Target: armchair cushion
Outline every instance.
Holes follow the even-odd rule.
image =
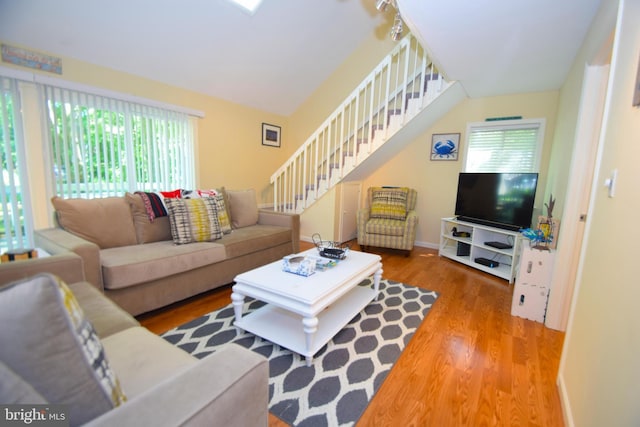
[[[69,405],[69,416],[72,424],[81,424],[121,404],[126,400],[119,383],[107,360],[101,343],[92,325],[87,319],[70,289],[61,280],[50,274],[41,274],[20,282],[16,282],[0,288],[0,324],[12,326],[0,328],[0,342],[12,344],[0,347],[0,359],[17,375],[25,380],[47,401]]]
[[[365,229],[366,233],[370,234],[392,236],[403,236],[406,230],[406,222],[399,220],[391,220],[387,219],[373,218],[366,222]]]
[[[378,187],[372,189],[371,212],[370,214],[371,218],[378,218],[404,221],[406,219],[407,211],[407,201],[409,189],[405,187],[401,188],[390,188]]]

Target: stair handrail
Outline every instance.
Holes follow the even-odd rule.
[[[331,185],[332,159],[338,159],[337,177],[343,177],[346,155],[350,153],[354,157],[352,167],[356,165],[378,147],[373,147],[373,136],[378,127],[382,126],[381,130],[386,132],[389,113],[389,104],[394,102],[394,113],[399,99],[401,114],[405,112],[404,104],[408,104],[407,91],[410,85],[415,90],[416,81],[420,81],[419,101],[421,102],[426,88],[428,68],[432,68],[428,79],[433,80],[434,66],[413,35],[407,34],[373,69],[344,100],[272,175],[270,181],[274,186],[274,210],[292,211],[306,206],[310,190],[316,197],[320,192],[320,181],[323,176],[329,189]],[[360,155],[358,133],[367,130],[363,139],[367,144],[366,151]],[[414,68],[410,70],[411,50],[413,42],[415,51]],[[391,88],[392,72],[395,72],[395,86]],[[404,50],[404,66],[400,66],[401,55]],[[396,68],[392,68],[394,60],[398,61]],[[334,123],[340,130],[332,128]],[[374,117],[377,123],[374,128]],[[283,182],[278,181],[282,176]],[[345,122],[347,127],[345,136]],[[367,94],[370,98],[367,102]]]

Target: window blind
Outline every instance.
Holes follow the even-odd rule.
[[[49,122],[49,140],[54,180],[55,193],[62,197],[80,197],[89,198],[121,195],[127,191],[154,191],[179,188],[194,188],[194,149],[192,124],[187,114],[151,106],[68,89],[45,85],[43,89]]]
[[[543,123],[540,119],[535,121],[519,121],[506,124],[489,124],[485,122],[470,125],[468,129],[468,139],[465,166],[465,172],[538,172],[539,158],[543,134],[541,130]]]
[[[28,193],[22,119],[20,113],[20,100],[17,80],[6,77],[0,77],[1,94],[0,99],[0,138],[2,158],[3,174],[0,184],[1,207],[0,214],[0,247],[3,251],[34,246],[31,240],[33,224]]]

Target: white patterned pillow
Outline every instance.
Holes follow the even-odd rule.
[[[41,274],[0,288],[0,324],[4,325],[0,330],[0,359],[14,372],[31,385],[46,401],[68,405],[71,425],[82,424],[123,403],[126,399],[115,374],[111,369],[100,341],[92,325],[86,317],[70,289],[56,276],[49,274]]]
[[[203,242],[216,240],[222,237],[222,232],[218,218],[218,209],[216,199],[209,197],[204,198],[182,199],[164,199],[170,219],[171,231],[174,243],[179,244],[185,244],[195,242]]]

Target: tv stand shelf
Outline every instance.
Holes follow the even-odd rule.
[[[502,278],[510,283],[514,283],[520,252],[522,237],[519,232],[492,227],[459,220],[455,218],[441,218],[441,229],[439,255]],[[482,258],[492,261],[496,261],[500,264],[494,268],[476,262],[476,258]],[[486,242],[502,242],[513,247],[502,249],[487,245]],[[471,237],[454,236],[454,227],[458,233],[463,232],[469,233]]]

